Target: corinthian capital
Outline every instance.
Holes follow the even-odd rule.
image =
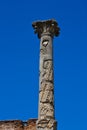
[[[45,35],[49,35],[53,37],[56,36],[60,35],[59,34],[60,28],[58,27],[58,23],[53,19],[51,20],[41,21],[33,22],[32,25],[35,31],[33,32],[37,33],[39,39],[40,37],[41,39],[41,36]]]

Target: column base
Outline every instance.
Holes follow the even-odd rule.
[[[57,130],[57,122],[53,119],[39,119],[41,120],[37,120],[36,124],[36,128],[38,128],[35,130]]]

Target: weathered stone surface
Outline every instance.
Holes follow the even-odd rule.
[[[42,129],[47,130],[56,130],[57,122],[52,119],[49,120],[45,119],[41,119],[43,120],[39,120],[37,121],[37,125],[36,125],[38,130],[44,130]]]
[[[41,91],[40,94],[40,99],[42,103],[53,103],[53,96],[50,95],[53,95],[53,91]]]
[[[37,119],[32,119],[28,121],[27,120],[27,124],[28,125],[24,126],[24,130],[36,130],[36,123]]]
[[[52,105],[48,103],[40,103],[40,118],[43,119],[49,119],[54,118],[54,109],[53,105]]]
[[[60,28],[58,27],[58,23],[53,19],[49,20],[43,21],[32,22],[34,23],[32,25],[35,30],[36,31],[34,32],[38,34],[38,38],[41,38],[42,34],[50,34],[52,36],[58,36],[59,34]]]
[[[0,121],[0,130],[23,130],[23,125],[22,121],[16,120],[18,121]]]
[[[5,121],[0,121],[0,130],[36,130],[36,119],[32,119],[26,122],[26,123],[19,120]]]
[[[42,120],[47,120],[51,121],[49,120],[54,119],[54,91],[53,76],[53,64],[52,49],[52,37],[48,35],[44,35],[41,37],[40,46],[40,50],[43,50],[43,54],[41,51],[40,56],[40,82],[39,80],[40,84],[39,100],[39,119],[38,119],[40,122],[40,118]]]
[[[53,71],[52,64],[52,60],[48,60],[50,59],[43,61],[43,69],[42,76],[45,80],[50,81],[52,82],[53,80]]]
[[[53,83],[44,81],[45,82],[42,82],[40,87],[40,91],[53,91]]]
[[[56,126],[54,114],[54,85],[53,68],[53,48],[52,46],[53,42],[53,38],[54,36],[58,36],[59,34],[59,30],[60,30],[56,21],[52,19],[53,20],[42,21],[34,22],[32,25],[35,31],[36,34],[37,32],[39,39],[40,37],[40,71],[39,86],[40,90],[39,88],[39,110],[37,123],[36,127],[37,125],[37,130],[56,130]]]

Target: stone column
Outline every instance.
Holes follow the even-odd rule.
[[[35,30],[35,34],[36,33],[38,34],[38,38],[40,38],[40,69],[39,86],[39,108],[38,117],[37,126],[37,130],[56,130],[56,123],[54,113],[54,84],[53,67],[53,48],[52,46],[53,42],[53,38],[54,36],[58,36],[59,34],[59,30],[60,30],[56,21],[54,20],[49,20],[45,21],[42,21],[34,22],[32,25]]]

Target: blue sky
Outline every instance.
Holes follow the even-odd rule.
[[[0,3],[0,120],[11,119],[17,119],[26,120],[30,118],[37,118],[38,108],[38,103],[39,75],[39,40],[35,34],[31,25],[33,21],[40,20],[44,20],[53,18],[57,20],[61,29],[60,37],[54,38],[54,72],[55,80],[54,78],[55,86],[55,115],[58,122],[58,130],[87,130],[87,1],[85,0],[46,0],[42,1],[38,0],[37,1],[33,0],[32,1],[26,0],[1,0]]]

